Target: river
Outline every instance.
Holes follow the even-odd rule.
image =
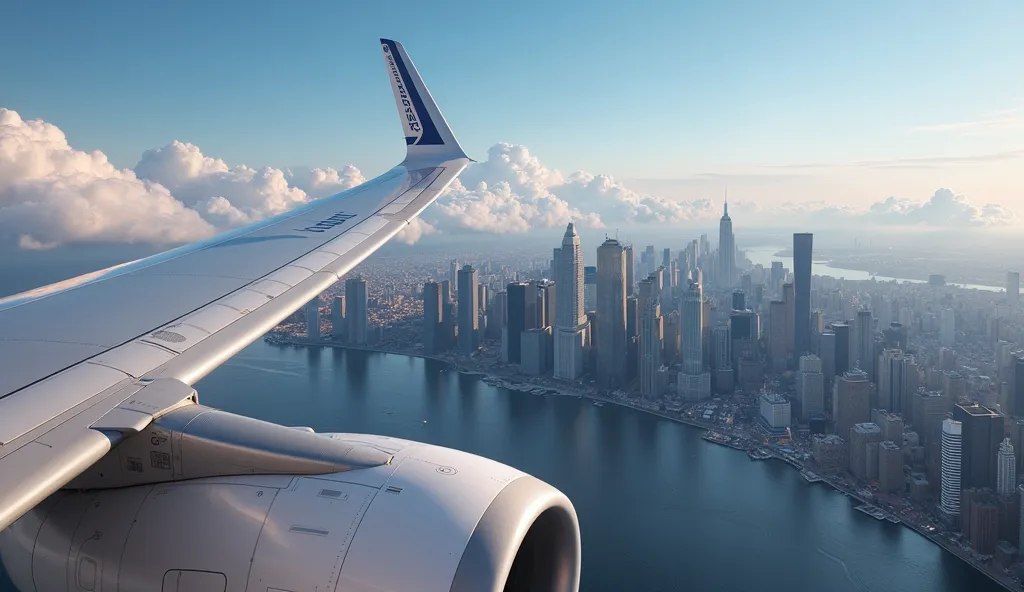
[[[577,507],[583,536],[583,591],[691,591],[880,592],[996,591],[1002,589],[957,558],[904,527],[874,520],[854,510],[855,503],[823,484],[808,485],[796,471],[778,461],[754,462],[739,452],[701,440],[701,430],[614,405],[596,407],[586,400],[564,397],[542,397],[491,387],[475,377],[452,372],[440,362],[399,355],[324,348],[279,347],[256,342],[198,384],[201,403],[289,425],[307,425],[317,430],[379,433],[452,447],[491,457],[542,478],[565,492]]]
[[[879,281],[893,281],[915,283],[928,283],[924,280],[904,278],[897,278],[879,275],[872,276],[868,271],[848,269],[830,266],[828,261],[812,261],[812,275],[828,276],[850,280],[869,280],[873,278]],[[758,246],[743,250],[746,257],[755,265],[759,264],[770,270],[773,261],[781,261],[784,267],[792,271],[794,268],[792,256],[777,256],[776,254],[787,250],[787,248]],[[992,286],[972,284],[949,284],[964,288],[995,292],[1003,292],[1005,288]]]

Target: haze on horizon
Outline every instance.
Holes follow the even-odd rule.
[[[713,5],[634,3],[627,8],[603,2],[584,12],[545,4],[512,7],[438,5],[435,11],[420,11],[415,4],[357,7],[318,3],[293,11],[248,11],[237,5],[67,5],[57,19],[42,6],[21,3],[4,9],[10,23],[47,22],[47,28],[13,27],[0,40],[0,52],[20,57],[0,64],[0,213],[0,250],[47,250],[83,244],[173,244],[203,238],[356,185],[400,161],[402,145],[375,50],[377,33],[395,36],[409,47],[462,143],[480,163],[467,170],[443,198],[400,238],[409,243],[483,233],[519,236],[561,228],[570,218],[590,234],[713,230],[726,195],[738,227],[770,233],[803,230],[894,236],[911,232],[936,242],[951,230],[1020,231],[1024,197],[1024,80],[1017,74],[1024,50],[1016,25],[1024,16],[1024,6],[1008,1],[969,7],[946,1],[917,6],[867,2],[843,7],[796,1],[780,7],[740,1]]]

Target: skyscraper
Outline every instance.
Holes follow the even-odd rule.
[[[793,238],[795,303],[795,325],[794,330],[795,354],[798,356],[811,351],[810,309],[810,291],[812,264],[813,235],[809,233],[794,233]]]
[[[894,413],[903,414],[913,423],[912,410],[912,398],[918,387],[918,369],[913,355],[905,354],[901,349],[886,349],[882,353],[878,370],[878,406]]]
[[[660,307],[657,300],[652,300],[643,315],[640,334],[639,370],[641,387],[641,394],[646,398],[653,398],[658,395],[657,382],[657,374],[661,364],[661,356],[663,332],[663,321]]]
[[[1004,419],[999,413],[981,405],[956,405],[953,410],[953,419],[962,423],[961,486],[965,489],[974,487],[995,489],[997,480],[997,464],[999,447],[1004,438]]]
[[[1016,461],[1013,446],[1009,438],[1005,438],[999,446],[997,464],[997,486],[996,490],[998,494],[1005,497],[1013,494],[1016,487]]]
[[[856,333],[856,360],[859,364],[859,366],[868,376],[870,380],[875,380],[876,373],[875,372],[876,362],[874,346],[874,334],[873,319],[871,311],[867,310],[861,310],[857,312],[855,325]]]
[[[457,283],[458,261],[454,259],[449,262],[449,293],[447,297],[450,299],[456,299],[457,295],[452,292],[452,290],[457,290]]]
[[[345,337],[346,322],[345,313],[345,295],[334,297],[332,304],[332,323],[331,336],[334,341],[344,341]]]
[[[607,239],[597,250],[597,368],[596,367],[598,382],[602,387],[611,389],[620,388],[625,385],[626,373],[626,309],[625,264],[622,245],[616,239]]]
[[[467,264],[457,273],[458,287],[458,348],[460,353],[468,355],[477,350],[479,341],[479,321],[477,272],[471,265]]]
[[[521,348],[522,332],[534,327],[536,312],[536,295],[530,284],[525,282],[509,283],[506,289],[506,302],[507,320],[502,335],[502,358],[506,363],[521,364]]]
[[[850,368],[850,363],[852,356],[851,348],[852,340],[852,332],[849,323],[833,323],[832,327],[835,334],[835,372],[836,376],[841,376],[847,372]]]
[[[681,322],[682,326],[682,370],[678,376],[678,393],[686,400],[701,400],[710,396],[710,373],[705,371],[703,344],[704,307],[702,287],[697,283],[691,282],[683,294]]]
[[[588,312],[591,311],[596,311],[597,305],[597,266],[584,266],[584,287],[583,291],[584,297],[584,310]]]
[[[941,312],[940,340],[940,344],[944,347],[951,348],[954,346],[956,338],[956,317],[955,313],[952,309],[946,308]]]
[[[958,421],[947,419],[942,423],[940,508],[947,516],[955,516],[960,513],[961,481],[962,433],[962,424]]]
[[[319,314],[319,295],[307,303],[305,308],[305,312],[307,327],[307,339],[315,341],[320,339]]]
[[[367,280],[357,277],[347,279],[345,283],[346,309],[346,330],[348,343],[363,345],[367,344]]]
[[[824,375],[822,371],[822,361],[818,356],[812,355],[800,356],[799,367],[799,372],[797,376],[797,389],[801,407],[801,417],[802,421],[809,421],[812,417],[821,416],[824,412]]]
[[[629,245],[624,247],[624,253],[626,272],[626,290],[627,296],[633,296],[635,292],[635,268],[634,251],[633,246]]]
[[[554,355],[554,377],[573,381],[582,374],[584,367],[583,350],[585,329],[587,323],[584,306],[584,277],[583,254],[578,235],[573,224],[569,223],[562,240],[562,246],[557,251],[556,269],[558,274],[554,280],[559,293],[556,304],[555,316]],[[632,247],[628,251],[627,275],[633,275],[629,272],[632,256]]]
[[[865,372],[858,369],[852,369],[836,380],[835,387],[834,406],[835,432],[841,436],[849,437],[849,430],[856,424],[870,421],[870,403],[871,385]]]
[[[436,282],[427,282],[424,286],[423,294],[424,298],[424,310],[423,337],[424,349],[427,354],[437,354],[443,349],[440,344],[443,301],[440,284]]]
[[[718,259],[719,265],[719,270],[718,285],[726,287],[734,285],[735,280],[735,269],[736,265],[735,256],[735,245],[733,232],[732,221],[728,213],[728,204],[726,199],[723,215],[720,220]]]
[[[1019,301],[1020,297],[1020,276],[1019,272],[1007,272],[1007,284],[1006,289],[1008,302],[1012,305],[1016,305]]]

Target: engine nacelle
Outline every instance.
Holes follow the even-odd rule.
[[[474,592],[489,591],[578,591],[581,553],[578,519],[570,501],[558,490],[511,467],[460,451],[378,436],[331,434],[325,437],[362,442],[395,455],[391,464],[317,476],[258,475],[210,478],[106,490],[57,493],[0,534],[0,554],[13,582],[21,591],[304,592],[369,592],[402,591]]]

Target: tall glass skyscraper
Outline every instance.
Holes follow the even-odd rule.
[[[811,348],[810,329],[810,290],[812,267],[813,235],[809,233],[794,233],[793,238],[795,303],[794,330],[794,338],[795,354],[799,356],[809,352]]]
[[[554,324],[554,377],[573,381],[583,373],[583,356],[584,334],[587,322],[584,307],[584,278],[583,255],[579,237],[574,228],[574,224],[569,223],[562,240],[561,248],[555,250],[555,285],[559,295],[556,301]]]
[[[479,341],[479,316],[477,271],[471,266],[467,264],[457,272],[458,284],[458,348],[460,353],[468,355],[477,350]]]
[[[607,239],[597,250],[597,326],[596,330],[597,370],[598,383],[605,388],[619,388],[624,387],[627,373],[626,358],[626,310],[625,259],[622,245],[616,239]]]

